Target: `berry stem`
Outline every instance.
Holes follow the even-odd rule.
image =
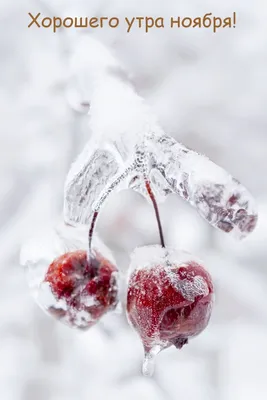
[[[92,242],[93,234],[96,222],[98,215],[98,211],[94,211],[93,216],[90,227],[89,232],[89,254],[91,254],[92,248]]]
[[[146,179],[145,178],[145,183],[147,191],[151,200],[152,201],[155,213],[159,232],[161,245],[164,249],[165,248],[165,244],[162,226],[160,216],[158,207],[155,196],[153,192],[150,184],[148,180]]]

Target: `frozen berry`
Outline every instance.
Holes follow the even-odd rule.
[[[106,312],[115,308],[117,304],[117,270],[115,266],[96,251],[92,257],[88,259],[86,250],[78,250],[63,254],[54,260],[50,265],[48,269],[42,286],[42,290],[48,291],[54,300],[48,308],[49,312],[67,324],[76,327],[83,329],[87,329],[97,322]]]
[[[172,345],[179,349],[189,342],[188,340],[203,331],[209,322],[213,301],[213,285],[210,275],[194,257],[189,254],[175,250],[158,246],[149,246],[135,250],[132,258],[131,273],[129,280],[127,299],[127,314],[130,322],[139,334],[143,343],[146,355],[145,368],[149,368],[148,361],[161,350]],[[151,373],[145,369],[144,373]]]

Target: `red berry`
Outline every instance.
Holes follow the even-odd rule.
[[[50,265],[46,274],[43,285],[48,285],[56,302],[48,308],[49,312],[57,317],[69,325],[83,329],[87,329],[98,321],[106,312],[115,308],[117,304],[117,280],[116,276],[117,268],[97,252],[90,260],[88,259],[86,251],[80,250],[66,253],[55,259]]]
[[[132,260],[134,270],[130,276],[127,298],[127,312],[129,320],[141,337],[146,353],[150,352],[156,346],[162,349],[173,345],[180,349],[184,344],[188,343],[188,339],[197,335],[207,326],[210,318],[213,301],[213,286],[211,278],[208,272],[188,254],[180,253],[175,250],[167,249],[157,246],[149,246],[145,248],[136,249]],[[150,263],[149,257],[152,259]]]

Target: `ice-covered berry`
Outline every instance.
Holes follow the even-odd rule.
[[[118,273],[115,261],[110,251],[96,235],[94,239],[94,246],[88,259],[88,227],[73,227],[60,223],[54,228],[37,234],[23,246],[20,256],[20,262],[24,267],[31,292],[37,303],[46,313],[55,317],[62,322],[74,328],[86,329],[94,324],[107,312],[115,308],[118,300]]]
[[[158,246],[148,246],[135,250],[133,255],[127,295],[127,314],[130,322],[139,334],[143,343],[146,356],[144,367],[145,373],[149,373],[149,363],[155,354],[164,348],[174,345],[179,349],[189,342],[188,340],[203,331],[209,322],[212,308],[214,291],[211,277],[198,260],[189,254],[175,250]]]
[[[106,312],[115,308],[117,304],[117,283],[116,276],[117,270],[114,265],[98,253],[95,253],[93,257],[87,258],[87,251],[81,250],[65,253],[54,260],[49,267],[42,285],[43,290],[51,291],[52,296],[55,298],[55,303],[48,308],[49,312],[60,318],[64,322],[72,326],[86,329],[96,323]],[[45,285],[48,288],[44,289]]]

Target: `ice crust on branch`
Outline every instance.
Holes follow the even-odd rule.
[[[187,148],[170,137],[166,135],[159,137],[152,134],[151,138],[148,142],[148,150],[152,174],[151,179],[153,183],[153,170],[159,171],[161,176],[161,183],[157,183],[157,178],[154,178],[154,184],[155,188],[165,186],[165,193],[171,192],[179,194],[181,197],[195,207],[201,216],[214,227],[241,239],[247,236],[255,227],[257,220],[257,213],[255,201],[251,194],[237,179],[233,178],[230,174],[203,155]]]
[[[101,197],[107,197],[110,191],[131,188],[148,198],[144,180],[144,171],[151,182],[152,188],[158,201],[164,201],[168,194],[175,193],[190,203],[209,224],[240,239],[246,237],[255,227],[257,220],[257,213],[255,201],[247,189],[227,172],[203,155],[187,148],[165,133],[160,126],[154,114],[135,91],[122,67],[103,45],[86,36],[78,47],[78,51],[73,54],[72,73],[80,78],[76,81],[82,82],[88,90],[88,99],[90,103],[89,120],[92,137],[81,154],[73,164],[66,179],[64,197],[64,217],[66,222],[73,225],[80,224],[89,225],[93,212]]]

